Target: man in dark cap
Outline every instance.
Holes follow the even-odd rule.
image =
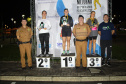
[[[76,39],[76,44],[75,42],[77,56],[76,57],[76,68],[79,68],[80,66],[80,60],[81,58],[80,57],[82,53],[82,64],[85,69],[87,66],[87,60],[86,56],[87,46],[87,38],[90,34],[91,31],[88,24],[84,23],[84,17],[81,15],[79,15],[78,19],[79,23],[78,24],[74,26],[73,33]]]

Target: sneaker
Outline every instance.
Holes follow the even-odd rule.
[[[23,67],[22,70],[26,70],[26,67]]]
[[[91,56],[91,53],[88,54]]]
[[[102,66],[105,66],[105,62],[102,62]]]
[[[83,67],[84,70],[87,70],[87,67]]]
[[[91,54],[94,56],[96,56],[96,53]]]
[[[49,57],[49,54],[46,54],[46,57]]]
[[[70,55],[69,50],[67,50],[67,55]]]
[[[75,66],[77,67],[74,68],[79,69],[80,67]]]
[[[111,63],[109,62],[106,63],[107,66],[111,66]]]
[[[63,55],[67,54],[65,52],[65,49],[62,54]]]
[[[40,57],[43,57],[44,55],[45,54],[40,54]]]
[[[34,68],[32,66],[28,68],[32,70]]]

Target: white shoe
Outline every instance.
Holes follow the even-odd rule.
[[[43,57],[44,55],[45,54],[40,54],[40,57]]]
[[[46,57],[49,57],[49,54],[46,54]]]
[[[96,53],[91,54],[94,56],[96,56]]]

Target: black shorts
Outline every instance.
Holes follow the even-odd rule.
[[[62,28],[62,37],[71,37],[71,28],[69,28],[65,27],[67,28]]]
[[[97,38],[97,36],[91,36],[93,37],[88,37],[89,40],[96,40]]]

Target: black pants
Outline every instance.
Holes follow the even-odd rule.
[[[112,40],[101,40],[101,44],[100,42],[101,48],[101,55],[103,59],[104,62],[105,60],[105,49],[107,46],[107,61],[110,61],[111,59],[112,46]]]
[[[43,51],[41,51],[43,55],[46,49],[46,54],[48,54],[49,50],[49,33],[42,33],[44,34],[39,34],[39,38],[41,45],[41,49]],[[45,46],[44,44],[45,42]]]

